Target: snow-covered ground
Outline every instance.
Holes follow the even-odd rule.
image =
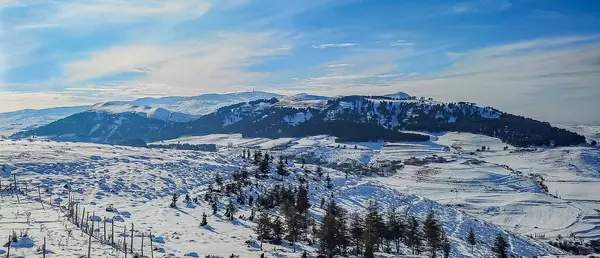
[[[216,255],[227,257],[233,253],[245,257],[258,257],[262,252],[255,246],[244,244],[248,240],[255,239],[252,222],[242,219],[231,222],[222,217],[223,207],[227,200],[223,199],[217,216],[210,215],[208,219],[209,227],[199,227],[203,212],[211,213],[209,205],[203,201],[190,205],[181,204],[178,209],[168,208],[173,193],[189,194],[193,197],[203,194],[217,172],[227,178],[241,167],[248,165],[240,158],[241,148],[268,148],[272,154],[316,155],[320,161],[342,163],[354,160],[366,164],[371,164],[413,156],[422,157],[433,155],[446,157],[451,162],[430,164],[428,170],[423,167],[407,166],[391,177],[361,178],[324,166],[333,179],[333,190],[326,189],[324,180],[312,182],[309,192],[312,205],[311,211],[318,219],[324,214],[318,203],[324,197],[334,196],[342,206],[350,210],[363,210],[369,200],[377,200],[383,208],[393,207],[422,218],[432,207],[439,215],[445,230],[453,242],[453,257],[489,257],[492,240],[499,232],[507,235],[514,253],[523,256],[538,256],[559,252],[549,246],[512,232],[528,233],[547,231],[560,232],[571,229],[588,230],[585,226],[585,214],[591,213],[593,203],[561,200],[542,194],[538,186],[524,175],[519,176],[489,161],[476,165],[472,162],[463,164],[465,160],[494,158],[493,151],[466,156],[444,145],[445,137],[464,137],[447,133],[435,138],[436,142],[399,144],[379,143],[349,143],[339,144],[331,137],[319,136],[296,139],[244,139],[238,135],[216,135],[178,139],[171,142],[190,143],[214,143],[221,146],[217,152],[204,152],[127,147],[81,143],[53,142],[41,140],[0,140],[0,165],[2,185],[6,187],[14,174],[21,185],[27,182],[27,196],[4,193],[0,202],[0,237],[27,231],[28,238],[23,239],[23,248],[11,248],[11,254],[27,257],[40,255],[38,249],[46,237],[48,250],[54,252],[49,257],[77,257],[87,254],[88,238],[69,222],[65,222],[65,214],[57,208],[68,201],[69,192],[65,186],[70,185],[72,197],[90,212],[101,218],[114,218],[116,231],[131,228],[132,222],[136,228],[134,250],[139,253],[142,243],[138,237],[142,233],[155,236],[156,257],[174,257]],[[301,253],[293,253],[290,246],[274,246],[264,243],[266,257],[299,257]],[[91,249],[94,257],[120,257],[124,255],[93,239]],[[474,230],[481,241],[472,254],[463,237],[470,229]],[[297,162],[291,169],[295,172],[284,181],[297,183],[295,173],[302,173]],[[297,247],[315,254],[314,247],[302,243]],[[250,209],[242,205],[240,214],[248,217]],[[145,255],[149,254],[150,248],[147,240],[144,244]],[[269,180],[260,184],[267,186],[279,181]],[[118,212],[105,211],[111,204]],[[316,165],[308,164],[309,170],[316,171]],[[487,221],[504,226],[503,230]],[[518,228],[513,227],[514,223],[523,224]],[[45,207],[36,199],[39,195]]]

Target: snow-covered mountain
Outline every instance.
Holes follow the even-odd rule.
[[[544,145],[560,146],[577,144],[585,142],[585,137],[565,130],[553,127],[549,124],[502,112],[490,107],[480,107],[470,103],[445,103],[429,100],[401,99],[382,96],[349,96],[330,99],[323,97],[303,95],[258,100],[221,107],[216,111],[189,122],[177,122],[165,119],[154,119],[158,117],[169,117],[168,112],[158,116],[156,110],[131,106],[119,106],[117,111],[132,110],[140,111],[123,113],[113,112],[108,115],[98,115],[99,111],[87,112],[66,118],[36,129],[17,133],[14,137],[43,136],[58,139],[104,143],[118,143],[133,140],[155,141],[169,139],[185,135],[201,135],[217,133],[239,133],[251,137],[255,136],[275,138],[284,137],[301,137],[311,135],[326,134],[338,137],[342,141],[373,141],[381,139],[392,141],[429,141],[428,136],[402,131],[429,131],[433,132],[450,131],[478,133],[498,138],[508,143],[519,146]],[[98,130],[98,128],[110,128],[110,130]],[[78,124],[77,128],[67,125]]]
[[[206,94],[190,97],[141,98],[131,101],[114,101],[93,105],[94,109],[100,111],[105,111],[110,113],[125,112],[137,112],[151,118],[181,122],[191,121],[201,115],[207,114],[215,111],[221,107],[237,103],[269,98],[276,97],[280,97],[280,95],[271,93],[257,91],[259,92],[247,92],[220,94]],[[93,106],[77,106],[79,107],[63,107],[35,110],[24,110],[12,112],[0,113],[0,135],[8,136],[23,130],[28,130],[42,126],[77,113],[84,112]]]
[[[107,103],[96,104],[89,109],[92,111],[103,112],[115,114],[130,113],[136,114],[144,117],[149,118],[167,121],[182,122],[186,122],[194,120],[200,117],[199,116],[183,113],[170,111],[163,108],[147,106],[142,106],[130,104],[126,102],[105,102]]]
[[[27,130],[48,124],[55,121],[86,110],[89,109],[89,106],[78,106],[76,107],[64,107],[54,108],[35,110],[29,109],[11,112],[0,113],[0,136],[3,135],[8,136],[23,130]]]

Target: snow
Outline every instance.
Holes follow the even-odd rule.
[[[267,139],[260,138],[246,139],[238,135],[211,135],[176,139],[182,143],[214,143],[227,148],[220,148],[218,152],[205,152],[139,148],[92,144],[43,141],[0,140],[0,164],[11,164],[28,173],[20,174],[17,180],[30,182],[29,193],[18,202],[13,195],[3,195],[0,203],[3,222],[10,226],[0,228],[0,234],[6,235],[27,227],[34,246],[40,246],[40,240],[46,237],[48,247],[59,257],[78,257],[87,253],[87,237],[67,222],[65,230],[64,213],[59,212],[57,204],[66,202],[68,194],[63,186],[68,183],[74,191],[70,194],[98,218],[111,217],[119,231],[135,222],[135,229],[155,235],[154,246],[169,256],[178,257],[194,253],[202,257],[208,254],[226,257],[234,253],[243,257],[257,257],[262,253],[254,246],[245,245],[246,240],[254,239],[253,222],[241,219],[231,222],[221,217],[221,213],[208,218],[210,228],[199,227],[203,213],[211,210],[206,202],[185,205],[181,202],[178,209],[167,208],[173,193],[199,195],[203,193],[217,171],[227,178],[245,163],[240,159],[241,148],[257,148],[270,149],[273,155],[292,153],[313,153],[330,162],[354,160],[367,163],[374,163],[395,158],[395,153],[408,152],[398,157],[412,156],[411,149],[418,155],[438,154],[453,155],[446,147],[434,142],[422,144],[408,143],[389,146],[385,143],[336,143],[334,137],[320,136],[301,138]],[[451,163],[457,170],[444,171],[430,179],[425,178],[419,184],[407,175],[400,174],[385,178],[361,178],[351,175],[347,177],[342,171],[324,166],[324,170],[331,175],[334,186],[332,192],[321,182],[311,182],[311,211],[318,219],[324,214],[318,203],[321,198],[333,194],[340,204],[350,210],[363,211],[368,201],[374,198],[385,208],[394,207],[423,218],[432,207],[439,213],[446,231],[454,243],[452,257],[485,257],[489,255],[492,238],[498,233],[508,234],[516,253],[525,256],[543,255],[556,252],[550,247],[513,233],[513,228],[502,229],[480,219],[494,216],[482,214],[448,204],[449,198],[455,198],[446,190],[458,186],[444,179],[457,172],[464,180],[473,174],[471,190],[460,195],[467,199],[483,199],[489,208],[495,195],[498,203],[509,202],[543,206],[539,199],[548,197],[536,192],[535,187],[526,180],[509,178],[506,171],[491,165],[481,168],[471,168],[458,162]],[[298,257],[288,245],[275,246],[265,243],[265,257]],[[484,244],[472,254],[462,238],[473,227]],[[116,257],[115,251],[109,246],[92,241],[92,250],[96,257]],[[516,195],[521,190],[532,199],[503,200],[502,196]],[[45,210],[37,200],[37,183],[50,190],[41,194]],[[486,194],[475,191],[480,184],[497,185]],[[14,254],[29,257],[36,250],[19,250]],[[315,248],[301,243],[297,246],[314,254]],[[568,209],[551,217],[567,218]],[[250,212],[247,207],[241,207],[240,214],[247,217]],[[118,214],[105,211],[110,205],[119,210]],[[26,221],[25,212],[31,212],[29,225]],[[406,173],[419,169],[407,166]],[[144,242],[144,249],[149,252],[149,242]],[[306,164],[312,171],[316,170],[316,165]],[[140,243],[137,238],[134,248],[138,251]],[[295,182],[294,174],[285,181]],[[271,185],[278,182],[269,180],[264,185]],[[67,229],[74,229],[69,237]],[[221,210],[226,201],[221,199]],[[563,220],[566,225],[574,220]],[[301,164],[295,164],[297,172]],[[459,169],[468,168],[466,173]],[[401,188],[412,187],[406,191]]]
[[[200,116],[191,115],[182,113],[172,112],[163,108],[147,106],[141,106],[137,105],[129,104],[125,102],[105,102],[107,103],[102,103],[92,106],[91,110],[95,111],[104,112],[115,114],[128,113],[134,113],[145,117],[157,119],[166,121],[185,122],[191,121],[198,118]]]
[[[240,159],[241,148],[265,149],[274,156],[289,155],[315,158],[305,166],[315,172],[317,162],[323,162],[323,169],[332,176],[334,187],[333,193],[320,182],[311,182],[312,213],[319,219],[323,214],[317,202],[332,193],[342,206],[350,210],[362,211],[369,200],[375,199],[385,208],[391,206],[423,218],[432,206],[439,215],[453,243],[453,257],[489,257],[492,240],[497,233],[507,234],[514,251],[523,256],[547,255],[558,251],[544,244],[522,236],[541,232],[550,238],[572,232],[583,238],[597,238],[600,234],[597,197],[599,178],[598,147],[582,146],[541,149],[523,152],[494,138],[464,133],[429,134],[432,141],[423,143],[351,142],[338,143],[334,137],[324,135],[298,138],[244,138],[239,134],[221,134],[180,138],[160,143],[217,144],[218,152],[204,152],[126,147],[81,143],[54,142],[39,140],[0,140],[0,163],[19,173],[18,180],[50,189],[48,193],[42,192],[45,210],[36,199],[38,194],[34,186],[18,203],[14,196],[3,194],[0,200],[0,214],[8,227],[0,227],[0,236],[27,228],[34,245],[40,247],[40,239],[47,238],[49,248],[59,257],[77,257],[87,252],[87,238],[75,228],[70,238],[63,223],[64,217],[55,204],[67,202],[64,184],[71,183],[74,197],[99,218],[111,218],[120,229],[135,222],[135,228],[155,236],[154,245],[167,255],[178,257],[194,253],[202,257],[208,254],[227,257],[233,253],[245,257],[258,257],[262,253],[254,246],[247,247],[245,240],[254,239],[253,223],[240,218],[232,223],[218,215],[208,217],[210,228],[199,227],[203,212],[209,214],[210,208],[206,202],[179,205],[178,209],[167,208],[173,193],[196,195],[203,193],[217,171],[227,178],[245,163]],[[422,159],[435,156],[446,159],[446,163],[430,163],[422,166],[408,165],[390,172],[385,176],[363,177],[349,176],[330,165],[347,163],[380,166],[397,161],[403,162],[412,157]],[[266,257],[297,257],[288,246],[273,246],[265,242]],[[462,238],[472,227],[484,244],[472,253]],[[115,257],[116,253],[108,246],[93,240],[92,249],[96,257]],[[557,193],[562,199],[545,194],[532,176],[538,174],[543,176],[551,194]],[[35,248],[23,248],[14,254],[28,257],[33,255]],[[314,253],[315,248],[301,243],[298,247]],[[105,211],[110,204],[119,210],[119,214]],[[242,207],[240,214],[248,216],[249,208]],[[26,220],[25,212],[31,212],[30,225]],[[490,147],[489,151],[475,151],[482,146]],[[10,175],[0,174],[4,184]],[[285,181],[295,182],[293,174]],[[294,171],[301,171],[299,163]],[[145,242],[145,247],[148,253],[149,243]]]

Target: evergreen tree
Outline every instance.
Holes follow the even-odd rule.
[[[263,241],[267,240],[271,238],[271,221],[267,212],[264,211],[259,214],[255,231],[258,240],[262,242],[260,247],[262,251],[263,245]]]
[[[437,251],[441,248],[442,238],[442,228],[440,224],[435,215],[435,213],[432,208],[428,214],[423,224],[424,237],[427,242],[429,249],[430,253],[430,257],[434,258],[437,257]]]
[[[215,176],[215,183],[216,183],[218,187],[218,191],[220,192],[223,185],[223,179],[219,173],[217,172]]]
[[[270,155],[266,154],[265,155],[261,162],[260,160],[259,169],[260,174],[259,176],[260,178],[264,178],[268,177],[269,173],[270,173],[269,156]]]
[[[340,254],[342,247],[347,239],[343,228],[340,222],[343,221],[344,211],[341,207],[337,206],[333,200],[327,205],[325,217],[323,219],[321,227],[318,233],[319,240],[320,244],[321,252],[331,258],[335,256],[336,254]]]
[[[395,243],[396,254],[400,252],[400,243],[404,235],[405,226],[404,223],[399,215],[396,210],[392,208],[387,213],[386,224],[387,232],[386,236],[386,240]]]
[[[172,201],[170,205],[171,208],[176,208],[177,206],[178,195],[175,193],[174,192],[172,199]]]
[[[285,169],[285,164],[283,160],[283,159],[280,158],[279,161],[277,168],[276,173],[281,176],[281,180],[283,181],[284,177],[288,175],[289,174],[286,168]]]
[[[296,208],[298,212],[303,214],[307,214],[310,207],[310,206],[307,187],[303,186],[305,185],[300,185],[297,192],[296,199]]]
[[[207,221],[207,216],[204,212],[202,216],[202,221],[200,225],[202,227],[206,226],[208,224]]]
[[[255,210],[253,207],[251,210],[251,213],[248,219],[250,221],[254,221],[255,215]]]
[[[216,215],[217,214],[218,206],[217,202],[215,201],[213,201],[211,205],[211,207],[213,210],[213,215]]]
[[[355,248],[355,255],[358,255],[362,253],[361,250],[362,242],[364,234],[364,222],[359,213],[352,213],[350,217],[350,224],[349,226],[351,241]]]
[[[257,150],[254,155],[254,162],[255,164],[259,164],[261,162],[262,158],[262,154],[260,150]]]
[[[237,209],[231,200],[230,201],[226,208],[225,216],[230,220],[234,220],[234,216],[237,211]]]
[[[381,215],[379,206],[377,202],[371,201],[367,208],[365,219],[365,226],[363,240],[365,247],[365,251],[374,250],[378,250],[384,235],[386,228],[383,218]]]
[[[333,185],[332,186],[332,181],[330,180],[332,180],[328,173],[326,177],[326,187],[330,189],[332,189]]]
[[[281,244],[282,240],[283,229],[281,221],[279,217],[275,217],[277,218],[271,223],[271,229],[273,233],[274,238],[273,243],[277,245]]]
[[[509,257],[507,253],[508,248],[508,244],[504,238],[501,234],[498,234],[496,238],[495,237],[494,245],[492,249],[493,253],[494,253],[496,258],[507,258]]]
[[[306,250],[304,250],[302,254],[301,258],[308,258],[308,254]]]
[[[443,238],[441,246],[444,256],[444,258],[448,258],[450,256],[451,250],[452,248],[451,243],[447,236],[444,235]]]
[[[320,181],[323,175],[323,170],[321,166],[318,166],[316,172],[319,178]]]
[[[289,205],[290,206],[286,209],[284,211],[286,226],[287,236],[285,238],[292,242],[294,252],[296,251],[295,247],[295,243],[297,242],[299,238],[306,228],[306,220],[304,214],[299,213],[295,206]]]
[[[467,238],[467,242],[471,247],[471,253],[472,255],[474,251],[474,247],[476,244],[476,237],[474,233],[472,227],[469,233]]]
[[[419,223],[417,219],[413,216],[408,217],[408,223],[406,233],[405,243],[407,247],[411,248],[412,252],[413,256],[414,255],[418,252],[420,252],[420,248],[422,245],[422,239],[421,232],[419,228]]]

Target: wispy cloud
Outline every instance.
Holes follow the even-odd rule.
[[[358,45],[355,43],[326,43],[328,44],[323,44],[315,45],[311,46],[314,48],[321,49],[339,47],[352,47]]]
[[[93,86],[89,89],[105,90],[111,88],[118,89],[119,94],[124,94],[132,96],[145,96],[151,93],[158,93],[162,95],[192,95],[210,91],[225,91],[248,85],[255,79],[260,78],[264,74],[245,70],[249,66],[260,63],[263,59],[288,53],[292,49],[278,35],[267,33],[229,33],[215,35],[211,39],[197,40],[191,40],[185,43],[166,45],[156,45],[136,44],[116,47],[97,52],[85,59],[66,64],[63,68],[65,81],[71,84],[112,75],[130,72],[135,72],[140,74],[136,79],[115,84],[105,84],[98,86]],[[248,42],[243,45],[239,42]]]
[[[414,46],[415,44],[415,43],[404,40],[396,40],[396,41],[390,44],[390,46],[395,47],[399,47]]]

